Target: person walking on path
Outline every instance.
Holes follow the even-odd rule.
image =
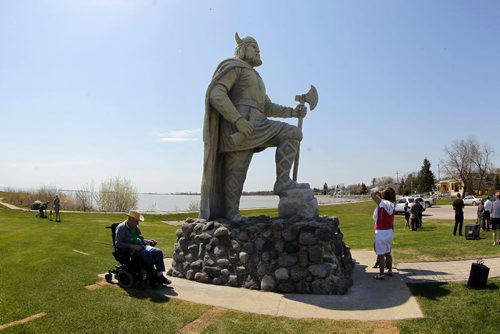
[[[56,222],[60,222],[60,200],[58,195],[55,195],[55,197],[53,203],[53,207],[55,214]]]
[[[379,274],[375,275],[374,278],[380,280],[384,279],[384,272],[386,265],[388,269],[387,276],[392,276],[392,257],[391,253],[394,234],[394,227],[395,205],[396,198],[394,188],[388,187],[380,193],[377,192],[370,195],[377,205],[372,216],[375,222],[375,237],[374,246],[377,257],[377,261],[379,264]]]
[[[406,228],[410,229],[409,218],[410,220],[410,209],[407,201],[406,200],[404,208],[405,220],[405,230]]]
[[[455,237],[457,230],[457,226],[459,231],[458,231],[460,236],[462,236],[462,232],[464,216],[463,212],[464,204],[463,199],[462,201],[461,196],[459,192],[457,195],[457,199],[453,202],[452,206],[455,211],[455,223],[454,227],[453,234]]]
[[[486,231],[489,231],[490,229],[490,224],[491,218],[490,220],[491,215],[491,211],[493,202],[491,201],[489,197],[488,197],[485,202],[484,205],[484,218],[486,227]]]
[[[491,208],[492,206],[491,213],[491,227],[492,231],[493,245],[495,245],[500,242],[500,241],[497,237],[497,230],[500,230],[500,191],[495,193],[495,197],[496,195],[496,201],[493,202]]]

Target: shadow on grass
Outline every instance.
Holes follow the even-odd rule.
[[[418,297],[422,297],[431,300],[437,300],[441,298],[450,294],[451,290],[445,287],[448,283],[439,282],[441,283],[418,283],[420,284],[408,283],[407,285],[411,291],[413,296]]]
[[[140,299],[148,299],[152,302],[157,303],[164,303],[170,301],[170,298],[166,296],[167,292],[170,296],[177,296],[177,294],[172,288],[166,287],[161,287],[159,288],[154,288],[148,289],[150,288],[140,289],[123,289],[129,296]]]
[[[499,290],[499,286],[498,285],[494,283],[491,283],[487,285],[486,286],[483,290]]]
[[[421,228],[420,226],[417,232],[421,232],[434,231],[436,230],[436,227],[432,226],[428,227],[430,226],[422,226]]]

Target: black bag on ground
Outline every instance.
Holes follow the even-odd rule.
[[[479,240],[480,238],[480,225],[478,224],[469,224],[465,226],[465,236],[466,240]]]
[[[484,289],[486,286],[490,268],[484,265],[482,260],[478,260],[478,263],[472,263],[469,277],[467,285],[469,288],[478,289]]]

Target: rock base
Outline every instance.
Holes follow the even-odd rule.
[[[338,228],[339,222],[336,217],[318,217],[309,219],[297,218],[284,219],[262,216],[249,218],[248,222],[236,225],[226,221],[210,221],[187,219],[176,233],[177,237],[172,265],[168,272],[169,275],[205,283],[288,293],[331,294],[345,294],[352,283],[352,274],[354,263],[349,249],[342,240],[342,234]]]
[[[280,199],[278,207],[279,217],[282,218],[289,218],[293,217],[312,218],[319,216],[318,204],[313,192],[310,188],[303,189],[297,188],[299,189],[293,189],[281,192],[279,195]]]

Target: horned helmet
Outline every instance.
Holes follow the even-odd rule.
[[[237,32],[235,34],[236,47],[235,52],[235,57],[239,58],[240,59],[245,60],[245,55],[246,47],[250,44],[255,44],[258,48],[258,44],[257,42],[253,37],[249,36],[245,36],[242,38],[239,36]],[[262,62],[259,57],[258,61],[254,64],[251,66],[258,66],[262,64]]]

